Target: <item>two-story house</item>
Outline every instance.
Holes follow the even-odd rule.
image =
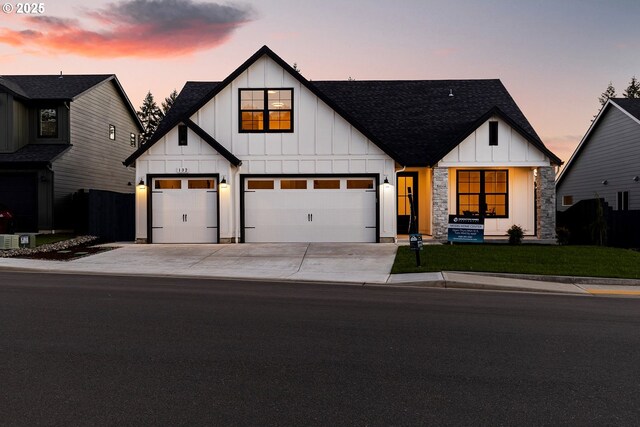
[[[393,242],[399,234],[407,234],[408,194],[413,195],[419,231],[436,239],[446,239],[449,214],[485,217],[485,235],[502,237],[513,224],[519,224],[531,238],[555,239],[555,169],[562,161],[546,148],[500,80],[378,81],[309,81],[265,45],[221,82],[188,82],[150,141],[125,160],[124,165],[136,165],[136,240],[156,243],[277,242]]]
[[[16,231],[40,231],[74,229],[73,194],[79,190],[96,189],[130,193],[134,191],[135,170],[123,167],[121,160],[135,151],[142,128],[134,109],[115,75],[8,75],[0,76],[0,203],[10,208],[16,218]]]

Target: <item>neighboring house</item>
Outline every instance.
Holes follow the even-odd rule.
[[[138,136],[142,129],[134,109],[115,75],[0,75],[0,203],[8,206],[16,217],[16,231],[39,231],[73,229],[75,216],[72,200],[73,194],[80,190],[98,189],[119,192],[134,192],[135,170],[122,167],[121,160],[136,149]]]
[[[136,238],[143,242],[310,242],[391,242],[408,231],[408,191],[415,195],[419,232],[446,240],[448,214],[486,215],[486,235],[503,237],[512,224],[520,224],[529,235],[552,240],[555,235],[555,167],[562,162],[547,149],[499,80],[423,81],[308,81],[265,45],[222,82],[188,82],[152,138],[123,163],[136,166],[137,198]]]
[[[581,200],[601,198],[612,208],[619,211],[640,210],[640,99],[612,98],[607,101],[593,122],[558,178],[556,186],[558,211],[564,211]]]

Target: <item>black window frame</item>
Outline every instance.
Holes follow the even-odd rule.
[[[628,211],[629,209],[629,191],[620,191],[618,192],[617,193],[617,210],[620,211]]]
[[[188,129],[187,125],[181,124],[179,125],[178,126],[178,145],[181,146],[188,146]]]
[[[509,169],[458,169],[456,172],[456,212],[458,216],[482,216],[489,219],[500,219],[509,218]],[[460,193],[460,172],[480,172],[480,193]],[[504,193],[500,192],[488,193],[485,190],[485,186],[486,178],[484,174],[488,172],[503,172],[506,174],[505,189]],[[486,198],[487,195],[505,195],[505,215],[486,215],[486,205],[487,207]],[[474,195],[476,194],[479,196],[479,211],[477,215],[465,215],[460,209],[460,195]]]
[[[109,131],[108,138],[113,141],[116,141],[117,135],[116,130],[116,126],[112,124],[109,124]],[[112,136],[113,134],[113,138]]]
[[[498,141],[498,136],[499,122],[497,121],[489,121],[489,146],[498,146],[499,140]]]
[[[54,106],[55,107],[42,107],[38,108],[38,138],[45,139],[55,139],[59,137],[59,132],[60,122],[59,117],[60,117],[59,113],[58,108]],[[55,113],[55,135],[43,135],[42,128],[42,114],[44,110],[53,110]]]
[[[239,133],[294,133],[294,118],[293,114],[294,110],[294,88],[289,87],[278,88],[274,87],[268,88],[242,88],[238,89],[238,127]],[[268,97],[269,91],[291,91],[291,109],[268,109]],[[242,91],[263,91],[264,95],[263,98],[264,104],[262,109],[242,109]],[[290,118],[290,129],[270,129],[269,124],[269,112],[289,112]],[[262,112],[263,116],[263,129],[242,129],[242,112],[253,112],[255,113]]]

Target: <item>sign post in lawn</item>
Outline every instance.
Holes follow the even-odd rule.
[[[484,243],[484,217],[469,217],[453,215],[449,215],[448,234],[448,242],[459,242]]]

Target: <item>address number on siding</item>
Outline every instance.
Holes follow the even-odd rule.
[[[189,169],[187,168],[176,168],[176,173],[188,173],[189,171]]]

